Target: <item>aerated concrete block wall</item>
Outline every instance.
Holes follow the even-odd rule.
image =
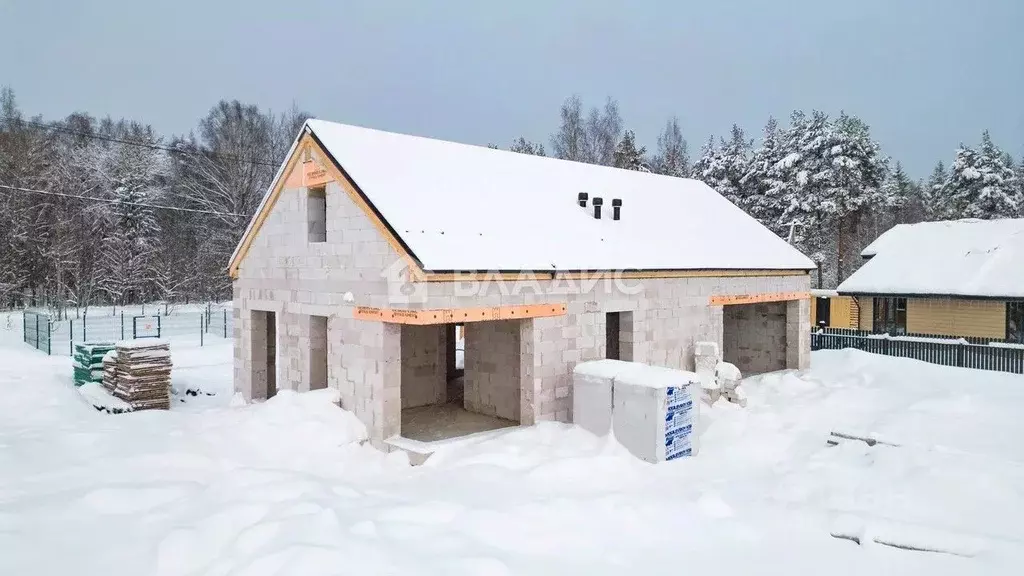
[[[465,387],[464,406],[466,410],[515,421],[520,420],[522,383],[521,376],[521,338],[519,321],[492,321],[488,322],[473,322],[465,324],[465,366],[464,377]]]
[[[810,322],[810,299],[786,302],[787,358],[786,368],[803,370],[810,367],[810,332],[807,328]]]
[[[242,262],[234,286],[235,326],[235,388],[247,398],[260,397],[254,390],[260,383],[253,378],[253,353],[258,354],[261,343],[252,341],[252,310],[275,311],[279,331],[278,389],[304,390],[309,386],[309,316],[328,317],[328,386],[339,391],[341,408],[351,411],[365,423],[375,447],[387,448],[385,439],[401,432],[402,330],[400,325],[353,319],[354,307],[405,308],[453,308],[551,303],[567,305],[568,315],[518,321],[520,394],[518,420],[527,425],[540,420],[572,421],[572,370],[578,362],[605,357],[605,313],[631,312],[631,322],[622,321],[623,341],[628,342],[634,361],[692,370],[694,341],[709,340],[723,344],[724,307],[709,305],[710,296],[809,290],[810,276],[798,273],[790,276],[663,278],[592,284],[565,280],[477,285],[471,282],[434,282],[420,284],[408,300],[396,300],[397,291],[388,281],[403,261],[372,222],[336,183],[327,185],[327,241],[309,243],[305,188],[284,189]],[[805,367],[809,358],[809,302],[786,304],[787,367]],[[505,398],[502,413],[511,415]]]
[[[446,360],[447,332],[445,325],[422,326],[401,326],[401,405],[402,409],[422,406],[444,404],[447,399],[447,364]]]
[[[787,365],[787,302],[773,302],[767,303],[725,306],[723,316],[723,339],[722,356],[725,361],[735,364],[745,376],[785,369]]]

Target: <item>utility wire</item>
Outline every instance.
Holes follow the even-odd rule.
[[[0,189],[55,196],[93,201],[114,204],[123,204],[167,210],[196,213],[220,216],[246,216],[245,214],[231,213],[162,205],[139,202],[134,202],[70,194],[48,191],[18,187],[0,184]]]
[[[262,160],[249,159],[235,156],[213,153],[200,152],[151,143],[129,140],[71,129],[62,125],[53,123],[49,124],[24,120],[20,120],[21,123],[40,129],[54,131],[103,141],[147,148],[185,155],[213,157],[233,161],[277,168],[280,164]]]

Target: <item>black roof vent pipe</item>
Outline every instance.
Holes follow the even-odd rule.
[[[587,192],[578,192],[578,205],[584,208],[587,206],[588,196],[589,196]]]
[[[620,220],[620,215],[622,203],[622,199],[613,199],[612,202],[613,214],[612,219],[618,221],[616,220]]]
[[[603,203],[603,199],[600,197],[594,197],[592,201],[593,206],[594,210],[594,219],[601,219],[601,211]]]

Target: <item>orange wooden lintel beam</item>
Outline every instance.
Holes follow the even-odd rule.
[[[357,307],[354,312],[354,319],[413,325],[428,325],[471,322],[559,316],[566,314],[566,304],[535,304],[531,305],[446,309],[415,310]]]
[[[732,295],[726,295],[710,296],[710,305],[735,305],[796,300],[805,299],[810,298],[810,292],[788,292]]]

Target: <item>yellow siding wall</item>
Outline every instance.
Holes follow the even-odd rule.
[[[830,298],[830,316],[831,327],[840,328],[854,328],[857,326],[851,322],[853,302],[851,297],[843,296]]]
[[[907,329],[909,333],[998,338],[1004,338],[1006,327],[1006,308],[1004,302],[979,300],[930,299],[907,299]]]
[[[860,330],[871,331],[873,328],[873,299],[869,297],[857,297],[857,304],[859,304],[859,326]]]

